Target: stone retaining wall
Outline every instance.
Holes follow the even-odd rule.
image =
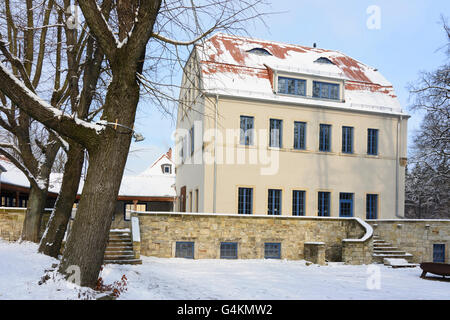
[[[141,238],[141,254],[145,256],[154,256],[170,258],[175,256],[176,241],[194,241],[194,259],[215,259],[220,257],[220,242],[238,242],[238,259],[264,259],[264,243],[269,242],[281,242],[281,258],[293,260],[304,259],[304,242],[325,242],[326,252],[326,260],[331,261],[346,261],[353,264],[362,261],[370,263],[365,257],[355,258],[359,253],[354,253],[348,258],[349,251],[343,252],[343,240],[349,238],[358,239],[366,235],[367,231],[362,220],[343,218],[298,217],[241,215],[168,213],[146,213],[132,213],[139,217]],[[351,243],[348,248],[356,245],[360,246],[359,242]],[[371,237],[364,242],[371,243]]]
[[[395,246],[413,255],[412,262],[418,263],[425,262],[433,262],[433,244],[446,244],[445,262],[450,264],[450,220],[425,220],[403,219],[397,220],[370,220],[366,221],[374,228],[374,234],[379,235],[382,239],[391,243]]]
[[[20,238],[21,234],[26,210],[21,209],[9,208],[0,208],[0,238],[5,240],[12,241],[16,241]]]
[[[24,219],[25,218],[26,208],[10,208],[0,207],[0,238],[4,240],[12,241],[16,241],[20,239],[22,231]],[[40,237],[42,237],[49,219],[51,211],[46,209],[42,216],[40,233]]]

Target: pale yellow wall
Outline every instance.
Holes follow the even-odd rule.
[[[189,164],[194,163],[193,158],[202,156],[202,149],[201,136],[204,111],[205,106],[204,99],[199,93],[198,88],[200,86],[198,78],[198,66],[196,63],[195,56],[191,56],[186,66],[182,82],[182,89],[180,92],[180,105],[178,109],[177,122],[177,132],[175,135],[175,153],[174,157],[176,162],[176,186],[177,196],[179,196],[181,187],[186,186],[186,212],[191,210],[190,204],[192,200],[193,211],[196,211],[195,204],[195,190],[199,189],[199,211],[203,211],[204,182],[204,170],[203,166]],[[194,155],[191,156],[190,140],[188,133],[190,129],[195,124],[194,134],[195,140]],[[180,143],[178,143],[182,137],[184,134],[185,144],[184,150],[185,156],[184,160],[180,160]],[[174,210],[175,211],[180,211],[180,202],[178,198]],[[191,193],[193,199],[190,198]]]
[[[188,104],[193,108],[184,115],[179,110],[177,128],[189,129],[195,121],[200,122],[203,133],[209,131],[211,139],[203,142],[196,140],[196,151],[201,160],[194,164],[190,164],[188,155],[186,163],[177,166],[176,186],[178,195],[182,186],[186,186],[188,196],[186,206],[189,212],[189,194],[199,188],[199,212],[237,213],[238,187],[253,187],[253,214],[267,214],[268,189],[282,189],[282,215],[292,215],[292,190],[306,190],[306,215],[317,216],[317,199],[319,191],[331,191],[331,216],[339,216],[339,192],[354,193],[354,215],[365,219],[366,205],[366,194],[379,194],[378,218],[395,218],[396,175],[398,178],[398,208],[399,216],[404,216],[404,188],[405,168],[398,165],[397,156],[406,158],[407,117],[400,121],[398,116],[384,114],[342,110],[296,105],[281,104],[211,96],[206,96]],[[268,165],[247,163],[243,164],[226,164],[227,148],[234,151],[236,157],[237,150],[251,152],[259,158],[259,152],[274,152],[279,161],[279,169],[273,175],[261,175],[261,168],[268,168]],[[254,117],[255,146],[241,146],[237,135],[233,144],[223,145],[220,141],[215,144],[212,132],[217,128],[218,133],[225,139],[227,129],[239,130],[241,115]],[[268,147],[269,139],[269,122],[271,118],[283,120],[283,148],[274,150]],[[293,150],[294,128],[294,121],[302,121],[307,123],[306,134],[306,150]],[[331,152],[319,152],[319,132],[320,124],[328,124],[332,125],[331,144]],[[354,127],[353,154],[342,154],[342,126]],[[379,129],[378,156],[367,156],[367,128]],[[218,163],[215,168],[214,163],[206,163],[202,155],[213,156],[217,147]],[[187,70],[195,74],[196,63],[187,63]],[[342,82],[337,80],[341,88],[340,99],[345,98]],[[304,77],[311,84],[306,86],[311,92],[313,78]],[[262,128],[268,132],[261,137],[257,132]],[[216,171],[216,196],[214,197],[214,175]],[[190,88],[185,76],[182,83],[186,88]],[[181,90],[184,95],[193,90]],[[199,138],[199,130],[195,130],[196,138]],[[190,148],[188,143],[186,151],[190,155]],[[397,131],[400,142],[397,147]],[[191,57],[191,62],[196,60]]]
[[[366,193],[374,193],[379,195],[378,218],[395,218],[395,196],[397,117],[377,114],[369,114],[308,107],[280,105],[270,103],[230,100],[220,98],[218,105],[218,131],[226,137],[225,129],[239,129],[241,115],[254,116],[255,130],[269,129],[269,118],[283,119],[283,147],[279,152],[279,171],[273,175],[260,175],[260,164],[217,164],[216,213],[237,213],[237,194],[239,186],[253,187],[253,214],[267,214],[268,188],[282,189],[282,215],[292,215],[292,190],[306,190],[306,215],[317,216],[317,191],[331,191],[331,216],[339,216],[339,192],[354,193],[354,215],[365,219]],[[213,212],[214,165],[197,165],[204,168],[204,195],[200,211]],[[303,121],[307,123],[306,136],[306,151],[293,150],[293,141],[294,121]],[[332,124],[331,152],[325,153],[318,151],[319,123]],[[342,126],[354,126],[354,154],[348,155],[341,152],[341,144]],[[379,129],[378,156],[367,156],[367,128]],[[399,166],[399,213],[403,216],[404,168]],[[206,108],[211,113],[204,120],[204,129],[214,128],[214,100]],[[400,146],[401,154],[406,155],[406,119],[403,119],[399,133],[404,142]],[[258,147],[243,147],[237,144],[233,148],[259,151]],[[269,139],[268,135],[261,140],[264,144],[263,149],[267,152]],[[206,143],[205,151],[213,153],[214,143]],[[177,172],[177,180],[186,179]],[[225,146],[218,145],[219,150]],[[189,179],[193,178],[192,171]]]

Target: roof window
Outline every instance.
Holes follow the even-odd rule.
[[[314,61],[318,63],[329,64],[334,64],[331,60],[325,57],[321,57],[316,60]]]
[[[256,54],[261,55],[271,55],[269,56],[273,55],[267,50],[263,48],[254,48],[247,51],[247,52]]]

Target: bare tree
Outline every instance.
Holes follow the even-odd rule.
[[[97,44],[95,39],[89,36],[86,41],[86,51],[84,55],[84,63],[80,63],[77,51],[73,50],[85,34],[78,35],[75,28],[70,28],[66,23],[65,28],[67,47],[67,62],[68,76],[70,80],[69,90],[70,102],[72,113],[76,113],[77,117],[81,119],[88,118],[91,104],[94,98],[95,91],[91,88],[97,88],[97,83],[102,71],[102,64],[104,56],[101,49]],[[72,211],[73,204],[76,198],[77,193],[84,161],[84,148],[78,143],[69,138],[69,147],[67,153],[67,160],[64,167],[64,174],[60,192],[45,232],[40,244],[39,251],[50,256],[57,257],[60,252],[62,243]],[[112,5],[112,1],[108,0],[103,2],[101,10],[106,20],[108,20]],[[64,0],[64,8],[70,7],[70,1]],[[66,20],[70,19],[70,12],[66,11]],[[81,71],[83,73],[83,77],[78,76]],[[80,81],[83,85],[80,93]]]
[[[72,230],[69,236],[59,269],[61,273],[66,273],[75,265],[81,269],[81,285],[95,286],[101,265],[119,188],[133,133],[136,111],[145,79],[150,92],[156,100],[166,94],[151,84],[161,84],[158,78],[142,77],[145,63],[153,67],[153,75],[158,76],[155,61],[161,61],[168,47],[172,46],[173,51],[191,46],[209,35],[216,30],[232,30],[233,26],[242,27],[238,23],[260,15],[256,10],[261,1],[257,0],[239,1],[225,0],[227,1],[209,0],[199,2],[176,0],[169,1],[153,0],[115,0],[114,12],[109,23],[95,0],[78,0],[90,35],[96,40],[104,55],[110,70],[109,84],[106,91],[100,120],[94,123],[81,119],[75,115],[64,112],[48,103],[29,88],[1,62],[0,67],[0,90],[24,112],[61,135],[82,145],[89,152],[89,168]],[[181,35],[176,39],[171,35]],[[177,66],[180,61],[175,59]]]
[[[15,104],[0,93],[0,125],[8,134],[3,133],[4,140],[0,145],[0,154],[4,155],[24,173],[28,179],[31,187],[26,215],[22,232],[22,239],[35,242],[39,241],[41,217],[45,206],[49,183],[49,177],[53,163],[62,141],[57,133],[47,130],[30,118],[28,114],[18,108]],[[39,36],[42,43],[35,49],[35,23],[40,20],[45,25],[49,25],[53,1],[49,1],[47,6],[43,3],[39,8],[32,8],[32,1],[26,1],[24,11],[19,10],[20,6],[13,8],[9,0],[5,0],[3,11],[4,24],[7,34],[7,41],[0,35],[0,52],[10,66],[15,77],[20,77],[25,88],[36,95],[36,89],[41,82],[44,57],[46,49],[44,45],[47,41],[47,28],[41,28]],[[59,82],[60,74],[59,68],[60,60],[60,46],[56,45],[54,52],[56,59],[56,69],[51,98],[52,104],[56,104],[61,98],[64,91]],[[41,13],[41,19],[35,17],[34,9],[38,12],[40,7]],[[57,28],[57,39],[62,29]]]
[[[413,100],[411,110],[423,110],[425,114],[421,126],[414,139],[414,146],[412,150],[411,169],[408,173],[406,195],[413,212],[417,213],[424,218],[450,217],[450,165],[449,161],[450,151],[450,66],[448,62],[432,72],[423,72],[418,82],[410,87],[411,96]],[[443,17],[444,28],[447,38],[447,61],[450,57],[450,30]]]

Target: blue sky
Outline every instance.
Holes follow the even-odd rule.
[[[338,50],[370,66],[377,68],[393,85],[402,105],[412,116],[409,122],[409,142],[420,123],[421,115],[408,111],[409,93],[406,86],[417,79],[420,71],[430,71],[443,64],[446,58],[444,50],[440,50],[447,41],[440,19],[442,13],[450,20],[450,1],[440,0],[427,1],[423,0],[385,0],[381,1],[347,0],[338,1],[334,0],[278,0],[273,2],[270,8],[266,8],[265,12],[279,12],[265,17],[266,26],[259,22],[250,23],[247,29],[250,36],[257,38],[310,46],[315,42],[319,48]],[[133,174],[141,172],[155,160],[173,144],[171,137],[176,119],[161,115],[156,107],[146,102],[139,104],[135,127],[136,131],[141,133],[147,138],[143,142],[133,143],[126,167],[126,174]],[[367,8],[374,4],[380,8],[380,29],[369,29],[366,22],[372,15],[367,13]]]

